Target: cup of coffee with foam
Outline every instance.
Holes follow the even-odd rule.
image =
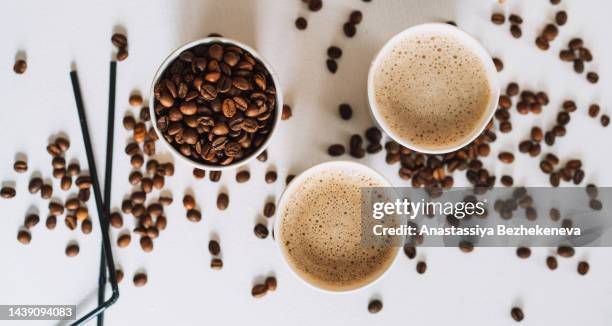
[[[374,119],[389,136],[402,145],[418,152],[434,154],[447,153],[457,150],[473,141],[484,129],[494,114],[499,98],[499,87],[496,70],[491,57],[479,42],[465,32],[449,24],[430,23],[415,26],[407,29],[391,38],[379,52],[372,63],[369,71],[367,88],[370,107]]]
[[[362,242],[362,231],[367,229],[367,219],[363,219],[362,210],[363,199],[361,190],[365,187],[379,188],[392,186],[387,180],[371,168],[358,163],[343,161],[334,161],[317,165],[307,170],[292,180],[279,200],[274,228],[275,240],[284,260],[296,276],[314,288],[328,292],[346,292],[360,289],[372,283],[381,277],[393,263],[398,255],[399,249],[398,245],[375,245]]]

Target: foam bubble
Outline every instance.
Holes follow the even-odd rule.
[[[453,37],[441,34],[423,33],[400,40],[381,62],[379,68],[374,77],[374,91],[379,112],[385,123],[397,136],[417,146],[435,149],[455,146],[464,142],[483,122],[492,94],[485,67],[478,56]]]
[[[286,205],[281,213],[282,222],[280,226],[279,239],[288,262],[299,275],[311,283],[322,288],[339,291],[357,288],[372,281],[385,271],[394,257],[395,247],[370,247],[362,245],[361,240],[362,225],[361,212],[361,187],[385,187],[385,183],[376,176],[369,176],[360,171],[348,169],[328,169],[307,178],[301,183],[296,191],[290,194]]]

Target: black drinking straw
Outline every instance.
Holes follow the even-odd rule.
[[[87,124],[85,112],[79,85],[77,72],[74,69],[70,74],[74,95],[78,113],[90,174],[98,216],[101,228],[102,238],[105,258],[108,266],[109,276],[113,294],[108,300],[91,311],[71,325],[83,325],[109,307],[117,301],[119,296],[119,291],[116,278],[114,260],[112,254],[109,235],[108,234],[108,211],[105,210],[102,197],[91,141]]]
[[[116,72],[117,62],[111,60],[110,64],[109,85],[108,113],[107,132],[106,161],[105,170],[104,193],[104,201],[105,211],[110,214],[111,193],[112,179],[113,152],[114,138],[115,102],[116,76]],[[106,262],[104,249],[104,245],[101,246],[98,292],[98,305],[103,305],[105,298],[105,292],[107,280],[106,266]],[[102,326],[104,323],[104,312],[102,311],[97,317],[97,325]],[[108,233],[108,228],[102,232]]]

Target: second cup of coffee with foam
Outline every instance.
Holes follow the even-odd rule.
[[[398,34],[388,41],[375,58],[370,68],[368,79],[368,97],[371,110],[376,121],[388,135],[402,145],[419,152],[434,154],[452,152],[470,143],[482,132],[492,117],[497,105],[499,94],[499,88],[496,70],[491,57],[479,42],[466,33],[451,25],[432,23],[412,27]]]

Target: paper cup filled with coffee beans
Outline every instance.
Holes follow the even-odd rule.
[[[221,170],[237,167],[246,163],[263,152],[267,146],[280,119],[280,108],[282,108],[282,97],[277,76],[267,62],[254,50],[248,46],[237,41],[219,37],[209,37],[189,43],[177,49],[167,57],[155,75],[151,89],[150,100],[151,115],[154,119],[154,128],[168,148],[174,155],[191,165],[200,169]]]

